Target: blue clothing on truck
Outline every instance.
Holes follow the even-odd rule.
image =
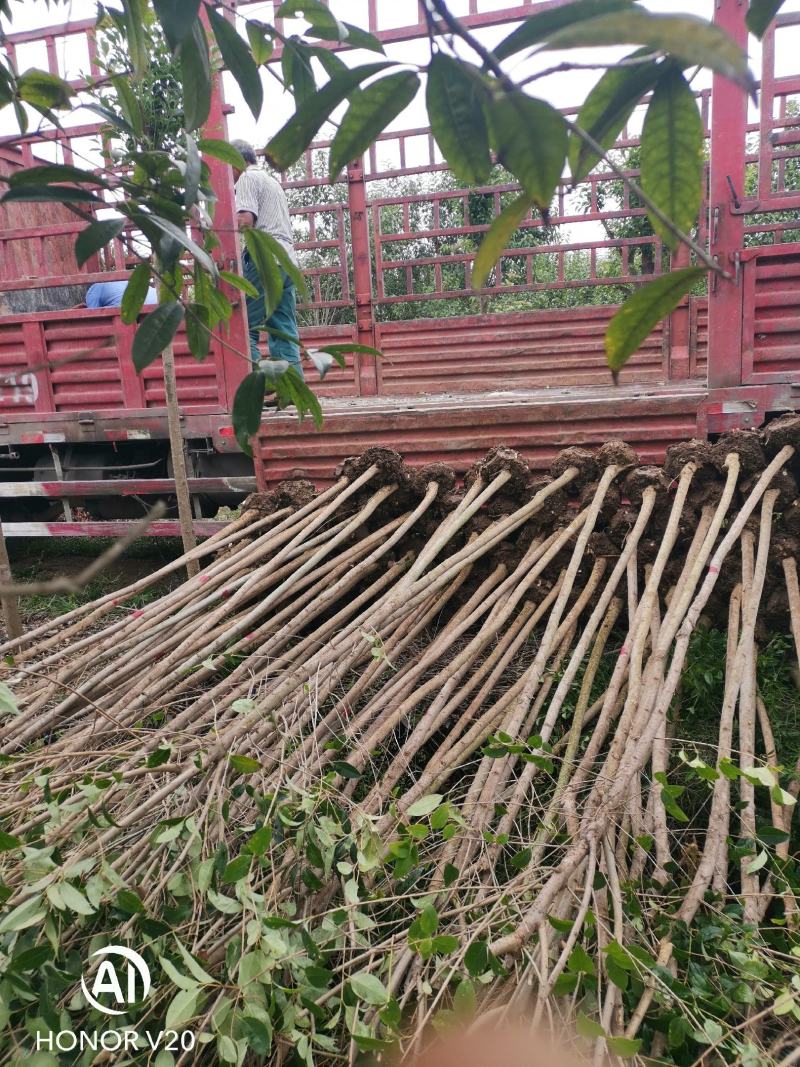
[[[126,280],[112,281],[93,283],[89,288],[86,294],[86,307],[92,309],[114,307],[121,306],[124,293],[128,284]],[[144,304],[155,304],[159,301],[155,288],[151,287],[148,291]]]

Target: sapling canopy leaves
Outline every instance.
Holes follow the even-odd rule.
[[[82,266],[103,247],[120,234],[125,224],[125,219],[107,219],[90,223],[78,236],[75,243],[75,255],[78,266]]]
[[[236,81],[244,99],[255,118],[259,118],[263,103],[263,89],[260,73],[249,46],[236,30],[235,26],[219,13],[211,5],[206,4],[209,21],[225,65]]]
[[[784,5],[785,0],[751,0],[747,16],[747,24],[750,32],[759,38],[763,37],[769,25]]]
[[[630,357],[650,334],[659,321],[674,310],[680,302],[707,273],[705,267],[688,267],[662,276],[642,287],[627,300],[611,320],[606,334],[605,343],[608,365],[613,372],[619,372]]]
[[[416,95],[419,85],[419,77],[412,71],[400,71],[379,80],[364,88],[352,93],[349,106],[340,124],[331,146],[329,160],[329,177],[332,182],[347,163],[360,158],[386,126],[409,105]]]
[[[647,111],[641,141],[641,183],[643,191],[651,202],[670,218],[675,227],[687,233],[696,222],[702,200],[704,165],[704,135],[703,122],[692,89],[680,70],[671,68],[666,70],[658,81]],[[653,228],[672,251],[677,247],[679,240],[673,229],[651,210],[648,215]]]
[[[438,51],[433,57],[427,71],[426,103],[432,133],[449,166],[459,179],[470,184],[482,184],[488,181],[491,169],[488,129],[484,110],[489,94],[487,86],[482,84],[479,70]]]
[[[184,309],[178,301],[172,300],[158,305],[152,312],[148,313],[139,326],[133,339],[132,354],[134,365],[139,372],[159,357],[172,341],[184,318]]]

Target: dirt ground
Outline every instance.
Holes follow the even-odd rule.
[[[123,557],[115,562],[76,592],[35,592],[19,600],[20,615],[26,629],[40,625],[48,619],[55,618],[82,604],[115,590],[124,588],[141,577],[154,571],[181,554],[181,542],[172,538],[143,538],[130,546]],[[83,570],[112,544],[108,539],[37,539],[11,539],[8,544],[14,581],[21,583],[41,583],[61,576],[77,579]],[[181,580],[180,573],[144,594],[149,601],[161,594],[171,585]],[[5,638],[5,622],[0,616],[0,634]],[[137,600],[128,610],[140,606]]]

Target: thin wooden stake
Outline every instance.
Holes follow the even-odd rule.
[[[193,520],[187,476],[185,451],[180,422],[173,346],[171,342],[162,355],[166,403],[168,419],[171,456],[178,503],[178,511],[184,552],[190,552],[197,544],[193,526]],[[186,563],[187,576],[191,578],[199,574],[199,560],[190,558]]]
[[[12,639],[21,638],[24,632],[18,609],[18,597],[11,595],[2,595],[0,600],[8,638]],[[4,584],[13,582],[9,558],[4,533],[0,521],[0,583]]]

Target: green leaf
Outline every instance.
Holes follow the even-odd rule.
[[[150,285],[150,264],[142,262],[138,264],[131,275],[122,297],[121,312],[122,323],[129,324],[135,322],[140,312],[148,293]]]
[[[117,96],[117,100],[127,122],[137,135],[141,136],[144,125],[144,119],[141,102],[133,91],[127,76],[115,76],[111,81]]]
[[[382,1006],[388,1003],[389,994],[382,982],[375,976],[366,971],[361,971],[351,976],[349,980],[350,988],[359,999],[371,1005]]]
[[[750,862],[745,868],[745,874],[753,874],[762,869],[768,863],[768,853],[764,850],[762,850],[755,859]]]
[[[568,960],[567,966],[569,971],[573,973],[585,973],[594,976],[596,972],[594,963],[592,959],[581,945],[576,945],[571,954]]]
[[[0,831],[0,852],[10,851],[14,849],[22,847],[23,843],[21,839],[15,836],[2,831]]]
[[[265,854],[272,840],[272,829],[268,826],[263,826],[252,834],[245,847],[254,855],[259,856]]]
[[[335,363],[334,357],[327,353],[318,352],[314,350],[307,350],[306,355],[313,364],[319,375],[321,381],[324,379]]]
[[[458,950],[460,943],[458,937],[451,935],[438,935],[432,939],[432,947],[434,952],[441,955],[449,955]]]
[[[419,85],[419,77],[413,71],[402,71],[390,75],[353,94],[350,103],[332,143],[329,158],[329,177],[332,182],[342,169],[352,160],[359,159],[385,128],[415,98]]]
[[[770,24],[782,7],[786,0],[750,0],[750,5],[747,15],[747,24],[749,31],[759,38],[763,37]]]
[[[318,0],[286,0],[275,13],[278,18],[295,17],[302,17],[310,24],[310,28],[305,31],[306,34],[328,40],[343,41],[350,39],[347,27],[339,21],[327,5]]]
[[[40,945],[14,955],[8,965],[8,972],[21,973],[33,970],[38,970],[46,963],[53,958],[54,953],[52,947],[48,945]]]
[[[490,965],[490,956],[488,946],[488,942],[484,940],[476,940],[471,943],[466,950],[464,957],[464,963],[469,973],[472,977],[479,977],[489,969]]]
[[[588,1039],[605,1038],[605,1032],[602,1026],[598,1023],[582,1013],[578,1013],[576,1021],[576,1030],[580,1036]]]
[[[106,188],[110,188],[107,182],[92,171],[69,165],[57,164],[48,164],[22,169],[12,174],[8,179],[9,187],[14,188],[26,185],[48,185],[52,183],[70,182],[80,184],[89,184]]]
[[[195,20],[190,33],[181,41],[177,51],[180,68],[180,78],[183,89],[184,119],[186,130],[192,131],[203,126],[210,112],[212,83],[208,42],[205,31],[199,20]]]
[[[623,1058],[630,1058],[637,1055],[642,1046],[642,1040],[638,1039],[631,1039],[623,1037],[608,1037],[606,1041],[607,1046],[612,1053]]]
[[[162,969],[171,982],[180,989],[196,992],[198,983],[181,973],[170,960],[163,956],[159,956],[158,958]]]
[[[720,27],[702,18],[690,15],[671,15],[653,14],[636,5],[627,9],[595,17],[566,28],[551,36],[545,47],[549,49],[558,49],[626,45],[640,45],[672,56],[686,66],[698,65],[712,70],[736,82],[749,91],[754,90],[755,82],[748,68],[746,55],[734,40]]]
[[[0,933],[15,932],[40,924],[45,917],[45,913],[40,896],[34,896],[20,904],[0,919]]]
[[[273,40],[266,34],[267,27],[263,24],[256,20],[249,20],[244,24],[254,62],[259,66],[266,64],[272,56],[274,49]]]
[[[150,224],[155,226],[192,254],[197,261],[214,277],[218,277],[218,268],[210,255],[193,240],[184,228],[154,213],[143,215],[143,213],[136,213],[135,217],[136,221],[141,221],[142,217],[146,218]]]
[[[756,832],[756,836],[759,840],[772,847],[776,845],[790,840],[790,834],[783,830],[768,824],[762,824],[757,827]]]
[[[188,210],[197,203],[199,189],[202,173],[202,164],[196,141],[192,135],[188,133],[185,135],[186,147],[186,166],[184,178],[184,205]]]
[[[317,91],[314,73],[311,63],[311,58],[314,53],[312,47],[290,39],[283,42],[283,52],[281,58],[281,65],[285,87],[292,90],[296,110],[313,98]],[[332,77],[327,65],[325,70]]]
[[[131,890],[125,889],[121,889],[117,895],[116,902],[119,909],[130,915],[145,913],[145,907],[141,899],[137,893]]]
[[[188,344],[193,357],[198,360],[202,360],[206,358],[209,352],[211,339],[209,310],[204,304],[190,303],[186,310],[186,331]]]
[[[132,137],[136,136],[135,132],[130,125],[125,119],[108,108],[96,103],[89,102],[80,104],[82,107],[93,112],[101,117],[112,127]]]
[[[619,966],[615,960],[609,958],[606,962],[606,970],[610,981],[616,986],[623,991],[627,989],[630,982],[630,978],[627,970]]]
[[[555,10],[547,10],[530,16],[502,42],[495,48],[494,53],[497,58],[502,60],[524,49],[541,43],[563,29],[586,19],[591,19],[603,14],[631,8],[633,0],[574,0],[576,2],[559,5]]]
[[[235,435],[241,449],[248,455],[252,455],[250,438],[256,434],[261,423],[266,382],[266,377],[261,370],[249,373],[240,384],[235,395],[232,411],[232,420]],[[236,759],[241,759],[245,757],[231,757],[231,763]]]
[[[4,683],[0,681],[0,715],[10,715],[14,717],[18,716],[20,713],[17,700],[12,690]]]
[[[269,234],[261,230],[247,230],[244,235],[247,243],[249,233],[253,235],[247,247],[258,268],[258,262],[251,249],[251,245],[255,245],[257,249],[257,254],[277,261],[278,265],[289,275],[301,297],[308,297],[309,293],[302,273],[283,245]],[[276,281],[276,295],[278,302],[281,297],[284,284],[279,271]]]
[[[248,1046],[259,1056],[268,1056],[272,1046],[272,1029],[268,1017],[262,1019],[246,1015],[241,1017],[240,1022]]]
[[[405,814],[410,818],[419,818],[430,814],[438,808],[444,798],[442,794],[429,794],[412,803],[406,810]]]
[[[263,88],[259,70],[247,45],[234,26],[211,6],[206,4],[207,15],[224,63],[237,82],[243,97],[256,120],[259,118],[263,104]]]
[[[332,79],[318,92],[303,102],[297,109],[294,115],[267,145],[266,154],[268,161],[279,170],[285,170],[299,159],[330,114],[349,94],[352,90],[367,78],[393,65],[389,62],[377,62],[356,67]]]
[[[225,868],[222,874],[222,881],[226,883],[234,883],[246,877],[250,870],[253,858],[252,854],[243,853],[228,863]]]
[[[153,6],[163,29],[166,39],[173,51],[190,33],[199,13],[200,0],[153,0]]]
[[[463,979],[456,989],[453,999],[453,1010],[459,1015],[463,1017],[471,1017],[476,1014],[477,1006],[477,999],[474,984],[468,979]]]
[[[146,32],[147,12],[147,0],[122,0],[126,33],[126,47],[131,59],[136,80],[140,80],[148,69],[150,61],[150,48]]]
[[[20,75],[17,81],[17,94],[19,99],[31,105],[39,110],[65,109],[70,107],[74,92],[72,88],[66,81],[55,75],[39,69],[30,69]]]
[[[675,68],[666,72],[659,80],[648,108],[641,139],[641,183],[644,194],[684,232],[690,230],[697,220],[703,193],[704,159],[703,153],[704,139],[703,121],[691,88],[682,73]],[[679,240],[653,212],[648,212],[651,224],[667,246],[674,251]]]
[[[170,1003],[166,1013],[165,1028],[176,1030],[180,1029],[196,1015],[200,993],[199,989],[181,990]]]
[[[256,760],[250,757],[242,755],[229,755],[229,762],[232,767],[241,773],[250,774],[262,769],[260,763]]]
[[[8,189],[0,199],[0,203],[11,202],[31,202],[90,203],[104,204],[102,200],[93,193],[86,189],[61,185],[22,185]]]
[[[351,780],[355,780],[361,778],[361,772],[345,761],[337,760],[331,762],[330,767],[339,775],[344,778]]]
[[[517,178],[525,191],[542,212],[547,212],[561,177],[567,148],[567,128],[562,115],[546,102],[528,97],[521,92],[499,94],[492,102],[489,114],[491,136],[498,158]]]
[[[503,252],[508,246],[510,238],[528,214],[534,201],[524,192],[506,206],[494,220],[484,236],[475,258],[472,269],[471,284],[474,289],[484,288],[489,275]]]
[[[270,317],[282,298],[284,283],[276,256],[274,246],[279,243],[261,230],[247,227],[243,232],[247,250],[256,267],[265,295],[265,304],[266,318]]]
[[[258,297],[259,293],[255,286],[243,277],[230,271],[222,270],[220,273],[220,277],[229,284],[248,295],[254,298]]]
[[[415,936],[428,937],[432,936],[437,930],[439,922],[438,912],[432,904],[427,904],[420,912],[412,927],[418,928]]]
[[[532,850],[530,846],[517,852],[511,857],[510,866],[516,870],[521,870],[528,866],[532,856]]]
[[[158,305],[152,312],[148,313],[139,326],[133,339],[132,354],[134,365],[138,373],[159,357],[172,341],[184,317],[184,309],[178,301],[170,301]]]
[[[67,908],[73,911],[77,914],[86,916],[94,914],[96,909],[91,905],[84,894],[68,882],[65,882],[60,885],[61,896]]]
[[[576,125],[589,135],[605,149],[610,149],[642,97],[652,90],[664,69],[664,64],[649,60],[628,66],[622,65],[609,68],[589,93],[576,119]],[[585,178],[601,158],[574,132],[569,140],[569,160],[573,181],[577,183]],[[629,61],[646,55],[648,50],[640,50],[625,58]]]
[[[607,362],[613,372],[618,372],[649,335],[660,320],[672,312],[679,303],[706,274],[706,267],[690,267],[682,270],[669,273],[638,289],[622,306],[609,323],[605,339]]]
[[[347,353],[356,353],[370,355],[378,358],[382,355],[381,351],[373,347],[365,345],[353,343],[339,343],[337,344],[330,344],[319,348],[318,351],[329,353],[335,358],[340,355]]]
[[[125,219],[108,219],[92,223],[78,235],[75,244],[75,253],[77,264],[81,266],[102,248],[117,236],[124,229]]]
[[[470,71],[464,62],[437,51],[433,57],[427,71],[426,103],[432,133],[451,170],[465,183],[481,185],[488,181],[492,166],[489,146],[489,137],[484,108],[488,99],[488,93],[480,81],[480,73],[474,68]]]
[[[350,48],[361,48],[381,54],[385,54],[384,47],[378,38],[371,33],[353,24],[346,22],[342,23],[347,32],[346,42]]]
[[[208,155],[243,171],[248,167],[239,151],[231,144],[223,140],[202,138],[197,141],[197,146],[201,153]]]
[[[776,777],[771,769],[767,767],[754,767],[742,768],[742,773],[752,784],[765,786],[769,788],[774,787],[777,783]]]

